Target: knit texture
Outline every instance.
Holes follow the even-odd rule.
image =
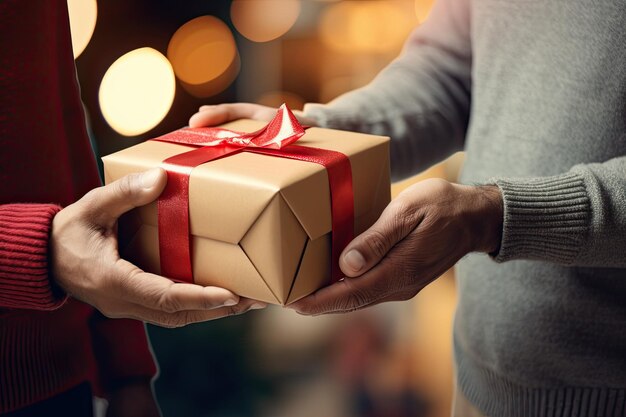
[[[503,233],[499,252],[495,258],[498,263],[517,258],[530,259],[545,259],[547,255],[556,262],[567,264],[573,263],[587,237],[589,230],[591,207],[583,179],[578,175],[569,173],[564,175],[530,180],[526,179],[495,179],[494,183],[500,188],[504,203]]]
[[[53,217],[60,207],[71,204],[100,183],[92,150],[86,133],[73,60],[66,0],[2,0],[0,4],[0,415],[52,397],[86,381],[90,382],[97,394],[106,396],[109,389],[125,379],[151,378],[156,371],[147,340],[143,323],[131,320],[109,320],[89,306],[64,296],[54,285],[50,272],[48,242]]]
[[[522,416],[544,417],[567,416],[587,417],[589,416],[622,417],[626,416],[626,389],[622,388],[571,386],[549,389],[541,387],[529,387],[506,379],[492,371],[487,367],[478,365],[461,352],[457,352],[459,372],[457,376],[458,384],[464,388],[466,396],[475,400],[480,397],[478,404],[485,416],[504,415],[513,417]],[[494,396],[493,400],[487,401],[481,398],[482,391],[486,388]]]
[[[6,308],[29,308],[41,310],[51,310],[61,306],[66,298],[58,289],[54,291],[48,276],[48,240],[52,218],[60,210],[60,206],[41,204],[9,204],[0,206],[0,304]]]
[[[623,0],[591,1],[585,0],[437,0],[427,21],[412,33],[401,55],[368,85],[325,104],[306,104],[303,114],[324,126],[390,135],[393,178],[400,178],[424,169],[460,149],[467,151],[461,181],[468,184],[495,183],[501,189],[504,203],[503,233],[500,250],[493,257],[471,253],[457,264],[459,301],[453,330],[459,387],[473,405],[490,417],[573,416],[625,416],[624,393],[626,386],[626,177],[626,4]]]
[[[52,397],[85,381],[90,381],[101,395],[105,392],[99,388],[97,376],[98,368],[91,347],[92,343],[88,325],[89,318],[94,312],[89,306],[70,299],[64,306],[52,311],[4,310],[0,319],[0,397],[0,414],[24,407]],[[29,311],[26,315],[20,311]]]

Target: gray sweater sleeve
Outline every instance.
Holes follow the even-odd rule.
[[[575,166],[565,174],[545,178],[493,179],[502,191],[504,202],[503,234],[499,253],[495,254],[495,260],[500,262],[515,259],[538,259],[576,266],[622,268],[626,267],[626,155],[601,163],[583,164]]]
[[[392,178],[398,179],[420,171],[463,147],[470,112],[471,60],[469,0],[438,0],[428,20],[411,34],[401,55],[365,87],[345,94],[325,105],[306,104],[303,115],[315,120],[319,126],[387,135],[391,137]],[[626,268],[626,155],[602,163],[577,165],[562,175],[538,178],[496,178],[492,181],[501,189],[504,201],[503,233],[500,250],[493,258],[499,262],[517,259],[534,259],[576,266]]]
[[[471,71],[470,25],[468,0],[438,0],[435,5],[428,20],[414,31],[406,43],[402,54],[377,76],[369,85],[345,94],[325,105],[308,103],[303,110],[304,116],[315,120],[319,126],[372,133],[392,137],[391,148],[392,178],[399,179],[423,170],[462,148],[469,118]]]

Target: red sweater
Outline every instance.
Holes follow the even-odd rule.
[[[129,320],[109,320],[90,307],[76,300],[68,300],[50,281],[47,251],[51,220],[60,207],[72,203],[90,189],[100,185],[94,158],[86,132],[73,61],[66,0],[5,0],[0,2],[0,413],[16,409],[50,397],[84,381],[91,381],[96,389],[105,394],[107,388],[119,380],[132,377],[151,378],[156,372],[142,323]]]

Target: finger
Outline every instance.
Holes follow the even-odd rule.
[[[140,173],[136,173],[125,176],[107,185],[95,189],[91,191],[79,201],[87,206],[86,213],[90,220],[98,224],[105,226],[109,226],[115,223],[122,214],[132,209],[149,203],[155,200],[160,194],[166,185],[167,177],[165,171],[160,168],[156,168]]]
[[[120,270],[119,276],[123,278],[116,281],[112,287],[116,297],[150,309],[170,313],[187,310],[209,310],[225,306],[232,306],[238,304],[239,296],[224,288],[212,287],[204,287],[199,285],[183,283],[177,283],[158,275],[144,272],[135,266],[124,260],[120,259],[117,266]]]
[[[124,313],[116,316],[132,318],[163,327],[171,328],[184,326],[188,324],[208,321],[230,316],[237,315],[253,310],[265,308],[267,304],[258,301],[245,298],[241,298],[238,304],[211,310],[192,310],[180,311],[169,313],[150,309],[140,305],[130,303],[124,307]]]
[[[376,298],[372,299],[365,293],[359,291],[355,291],[353,287],[354,281],[362,278],[355,278],[353,279],[340,281],[330,286],[323,288],[308,296],[288,305],[287,308],[293,309],[298,313],[304,315],[315,315],[345,313],[357,310],[365,307],[376,301]]]
[[[193,128],[197,127],[212,126],[221,124],[230,121],[243,118],[250,118],[254,119],[258,118],[260,110],[269,109],[264,106],[250,103],[233,103],[231,104],[222,104],[211,106],[202,106],[199,112],[193,115],[189,121],[189,126]]]
[[[380,302],[388,296],[392,288],[392,284],[384,281],[389,277],[393,277],[391,265],[383,264],[362,276],[354,278],[347,278],[329,286],[321,289],[310,295],[287,306],[300,314],[313,315],[351,312]]]
[[[411,232],[421,221],[421,216],[415,205],[403,197],[398,197],[388,205],[374,225],[353,240],[343,251],[340,257],[339,264],[342,271],[347,277],[355,277],[363,274],[376,265],[394,246]]]

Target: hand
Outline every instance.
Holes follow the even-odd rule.
[[[189,126],[193,128],[198,127],[212,126],[222,124],[230,121],[244,118],[265,121],[271,121],[276,114],[277,109],[271,107],[249,103],[234,103],[232,104],[206,105],[200,107],[198,112],[191,117],[189,121]],[[310,126],[316,126],[313,120],[303,117],[300,111],[294,111],[293,113],[301,123]]]
[[[106,417],[160,417],[161,415],[153,394],[149,381],[136,381],[121,386],[110,392]]]
[[[117,318],[132,318],[167,327],[178,327],[189,323],[209,320],[229,315],[242,313],[252,308],[263,308],[265,304],[247,299],[240,298],[226,289],[173,282],[161,276],[144,272],[134,265],[120,258],[118,251],[117,232],[117,220],[125,212],[155,200],[165,187],[167,177],[163,169],[154,169],[141,174],[131,174],[105,186],[90,191],[83,198],[59,212],[53,220],[50,242],[50,254],[52,273],[55,281],[65,292],[95,307],[108,317]]]
[[[353,311],[383,302],[407,300],[415,296],[419,291],[454,265],[460,258],[473,251],[496,252],[500,244],[503,214],[502,196],[497,186],[467,186],[455,184],[439,179],[432,179],[418,183],[407,189],[391,202],[374,225],[356,238],[346,247],[340,258],[340,267],[346,278],[288,306],[301,314],[312,315]]]

